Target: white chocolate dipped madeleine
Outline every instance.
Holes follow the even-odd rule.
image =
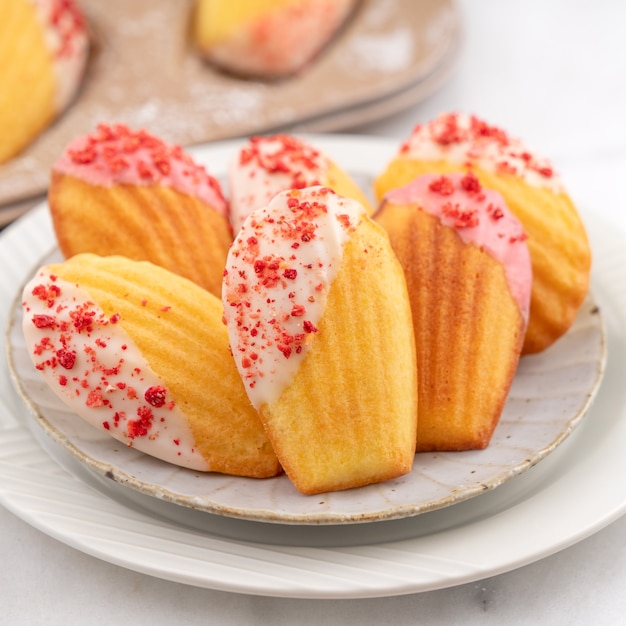
[[[143,130],[134,130],[120,124],[101,124],[94,132],[73,141],[54,165],[48,197],[53,224],[60,249],[66,258],[87,251],[101,256],[123,255],[135,260],[147,260],[191,280],[219,297],[226,256],[232,237],[227,215],[227,205],[218,181],[178,146],[167,144]]]
[[[410,471],[414,457],[417,398],[414,343],[405,279],[384,231],[369,219],[358,202],[339,196],[328,188],[315,187],[279,193],[267,206],[250,214],[230,250],[224,281],[224,311],[233,353],[252,404],[257,408],[281,465],[299,491],[308,494],[345,489],[390,479]]]
[[[192,22],[193,39],[200,54],[213,64],[232,73],[266,79],[286,77],[302,70],[327,46],[351,14],[357,4],[357,0],[238,0],[234,2],[226,0],[198,0]]]
[[[475,175],[454,173],[447,176],[423,175],[404,187],[388,192],[375,218],[388,232],[392,245],[405,272],[412,310],[418,369],[418,421],[416,451],[481,449],[487,446],[497,424],[518,364],[529,312],[532,272],[526,237],[519,222],[510,212],[498,193],[483,189]]]
[[[43,266],[23,290],[23,329],[31,359],[52,390],[81,418],[129,446],[163,460],[190,469],[261,478],[276,475],[281,470],[255,410],[251,407],[230,352],[220,300],[195,284],[150,263],[133,261],[123,257],[102,257],[84,253],[62,263]]]
[[[588,292],[590,275],[591,253],[585,229],[576,208],[551,164],[530,150],[519,140],[474,116],[449,113],[442,115],[428,123],[417,125],[412,134],[401,146],[397,154],[375,181],[376,194],[379,200],[391,189],[401,187],[423,174],[473,171],[484,188],[499,191],[509,208],[521,222],[526,232],[533,266],[533,284],[529,323],[522,353],[535,353],[546,349],[569,329]]]
[[[331,188],[339,195],[354,199],[363,205],[368,213],[372,212],[370,204],[362,191],[344,170],[340,168],[331,158],[313,145],[301,138],[285,134],[278,134],[266,136],[253,136],[240,148],[230,161],[228,171],[230,195],[229,209],[231,225],[234,233],[238,232],[246,218],[253,210],[266,206],[278,192],[315,186],[325,186]]]
[[[0,10],[0,163],[7,161],[26,147],[71,103],[81,84],[88,57],[89,43],[85,18],[78,4],[72,0],[1,0]]]

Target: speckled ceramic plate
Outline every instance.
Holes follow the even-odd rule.
[[[189,509],[242,519],[293,524],[339,524],[399,519],[446,507],[491,490],[519,475],[536,464],[557,448],[582,420],[602,380],[606,353],[606,344],[601,313],[591,295],[585,303],[574,325],[564,337],[544,353],[522,359],[499,424],[488,449],[480,451],[417,454],[412,473],[399,479],[358,489],[317,496],[304,496],[298,493],[286,477],[258,480],[199,473],[175,467],[126,447],[72,415],[41,380],[31,364],[20,329],[21,310],[17,293],[8,326],[7,340],[9,364],[15,384],[30,413],[29,423],[37,433],[45,432],[55,444],[54,451],[62,449],[76,459],[109,489],[123,489],[126,494],[136,492],[152,497],[153,503],[176,503]],[[372,177],[381,170],[395,150],[396,142],[381,139],[313,136],[308,139],[341,164],[365,187],[369,188]],[[33,226],[39,230],[41,245],[51,251],[45,258],[30,246],[32,233],[24,240],[20,255],[24,264],[22,273],[25,280],[42,264],[58,256],[45,207],[41,206]],[[236,141],[195,150],[196,157],[218,176],[224,177],[227,162],[236,148]],[[163,508],[162,514],[169,515],[171,510]]]
[[[0,167],[0,225],[15,216],[15,204],[43,193],[48,185],[50,167],[67,144],[78,135],[92,131],[98,123],[117,121],[144,128],[170,142],[188,145],[258,133],[277,128],[313,132],[329,132],[365,123],[416,103],[432,93],[447,78],[456,59],[460,42],[460,19],[453,0],[363,0],[347,24],[313,62],[296,76],[273,82],[247,80],[222,73],[200,59],[189,42],[189,26],[195,0],[107,0],[81,0],[92,31],[93,48],[83,85],[73,105],[22,153]]]

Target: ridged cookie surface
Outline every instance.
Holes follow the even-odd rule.
[[[44,266],[24,289],[24,330],[34,363],[52,388],[77,414],[126,444],[173,463],[196,469],[256,477],[273,476],[281,470],[255,410],[250,405],[230,352],[219,300],[193,283],[148,262],[135,262],[123,257],[101,257],[84,253],[60,264]]]
[[[310,349],[293,381],[275,402],[262,407],[261,414],[277,452],[287,472],[300,490],[307,493],[350,488],[391,479],[409,472],[413,462],[417,407],[415,355],[411,345],[410,314],[403,277],[386,241],[370,222],[363,221],[346,246],[341,267],[330,288],[326,306]]]
[[[226,255],[232,236],[226,213],[226,204],[219,183],[178,147],[169,145],[143,131],[135,131],[121,125],[101,125],[94,133],[73,142],[54,166],[48,197],[53,224],[60,249],[66,257],[85,252],[102,255],[123,255],[134,260],[147,260],[191,280],[219,297]]]
[[[530,259],[521,227],[508,212],[499,195],[481,189],[475,177],[458,175],[447,177],[423,176],[407,186],[389,194],[375,218],[386,230],[405,273],[412,310],[418,370],[418,410],[416,451],[481,449],[487,446],[497,424],[518,364],[527,319],[531,280]]]

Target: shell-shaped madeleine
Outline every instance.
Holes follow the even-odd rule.
[[[533,269],[533,285],[530,309],[530,317],[522,353],[535,353],[546,349],[570,328],[587,294],[590,280],[591,253],[586,231],[576,208],[550,164],[532,152],[518,140],[474,117],[454,114],[445,114],[425,125],[418,126],[375,182],[376,195],[380,201],[388,191],[404,186],[421,175],[472,171],[484,187],[498,192],[516,217],[520,220],[527,234]]]
[[[150,263],[132,261],[124,257],[102,257],[85,253],[59,264],[49,265],[40,269],[23,290],[23,329],[33,361],[51,388],[77,415],[128,445],[169,462],[194,469],[255,477],[273,476],[281,470],[256,412],[250,405],[230,352],[220,301],[195,284]]]
[[[229,164],[230,210],[230,220],[234,233],[238,232],[247,216],[256,209],[266,206],[277,193],[288,190],[316,186],[325,186],[331,188],[339,195],[356,200],[371,214],[370,204],[364,193],[346,172],[342,169],[327,155],[313,145],[301,138],[284,134],[251,137],[236,153]]]
[[[521,228],[496,193],[481,190],[476,177],[453,175],[449,177],[423,176],[408,186],[389,194],[375,218],[385,228],[405,273],[412,310],[418,369],[418,421],[416,447],[417,451],[481,449],[487,446],[497,424],[518,364],[527,319],[531,280],[530,258]]]
[[[311,188],[278,194],[267,207],[251,214],[238,235],[229,255],[224,292],[225,315],[236,361],[253,404],[259,408],[262,421],[283,468],[299,491],[308,494],[351,488],[390,479],[410,471],[414,457],[417,396],[413,332],[404,276],[384,231],[369,219],[358,203],[338,196],[327,188]]]
[[[122,255],[135,260],[146,260],[191,280],[217,296],[221,294],[221,282],[227,251],[232,239],[225,202],[219,183],[178,147],[167,144],[143,131],[135,131],[121,125],[100,125],[95,133],[76,139],[53,167],[49,197],[50,210],[59,247],[66,258],[81,253],[94,253],[102,256]]]

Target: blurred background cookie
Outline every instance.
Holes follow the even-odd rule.
[[[80,86],[88,56],[89,46],[85,18],[77,3],[72,0],[2,0],[0,7],[0,164],[16,155],[33,140],[70,104]]]

